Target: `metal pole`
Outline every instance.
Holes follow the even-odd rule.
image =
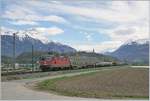
[[[33,58],[34,56],[33,51],[34,53],[33,43],[32,46],[32,71],[34,71],[34,63]]]
[[[15,61],[16,63],[15,56],[15,33],[13,33],[13,68],[15,71]]]

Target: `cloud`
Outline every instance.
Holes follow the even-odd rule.
[[[87,40],[88,41],[92,41],[92,37],[93,33],[91,33],[80,31],[80,33],[85,35],[85,37]]]
[[[12,4],[7,10],[3,12],[2,17],[3,18],[12,20],[14,21],[9,22],[16,25],[27,24],[33,25],[39,23],[36,21],[46,21],[58,23],[68,23],[63,17],[52,14],[44,15],[43,13],[43,15],[30,7],[25,7],[28,5],[24,6],[23,4],[23,6]]]
[[[126,28],[122,29],[118,29],[115,33],[118,35],[127,35],[134,34],[136,30],[135,28]]]
[[[21,11],[14,11],[16,12],[12,11],[8,11],[1,17],[5,18],[9,18],[8,19],[14,20],[14,23],[16,20],[16,25],[17,23],[16,19],[17,20],[19,20],[23,21],[23,19],[25,23],[25,21],[27,22],[31,21],[29,22],[33,21],[32,22],[34,21],[36,24],[37,22],[35,21],[46,21],[60,23],[68,23],[64,18],[59,16],[53,15],[44,16],[36,14],[29,14],[25,12]],[[28,22],[27,24],[29,24]]]
[[[49,16],[47,16],[43,17],[43,21],[50,21],[60,23],[66,23],[67,21],[63,18],[59,16],[53,15]]]
[[[108,51],[112,51],[119,47],[122,43],[119,41],[109,41],[105,42],[97,43],[90,44],[92,43],[86,43],[74,44],[70,45],[78,50],[83,51],[92,51],[93,49],[93,47],[95,51],[99,53],[99,52],[101,53],[106,52],[106,50]]]
[[[86,39],[89,41],[93,40],[92,39],[91,35],[86,35]]]
[[[136,40],[141,39],[145,39],[149,37],[149,28],[148,24],[147,26],[135,26],[131,27],[133,26],[124,25],[122,26],[120,26],[114,29],[105,30],[104,33],[108,35],[111,39],[113,41],[121,41],[123,43],[129,40],[134,40],[132,39]]]
[[[123,43],[128,40],[133,39],[140,39],[147,38],[149,33],[149,10],[149,1],[113,1],[104,7],[104,8],[99,6],[101,6],[101,4],[97,7],[96,8],[92,7],[86,7],[82,5],[74,6],[75,5],[61,4],[47,4],[50,10],[51,9],[56,10],[57,12],[61,11],[61,13],[69,14],[73,16],[74,18],[78,17],[79,22],[84,21],[91,22],[89,23],[99,22],[104,21],[102,22],[113,23],[117,23],[117,26],[114,28],[110,29],[94,28],[94,31],[98,31],[99,33],[104,32],[104,34],[108,36],[114,41],[120,41]],[[79,29],[80,29],[84,28],[85,30],[89,29],[93,29],[93,27],[87,28],[89,27],[85,28],[82,26],[81,25]],[[89,34],[85,37],[90,38]]]
[[[33,21],[28,21],[30,20],[26,21],[28,20],[16,20],[14,21],[9,21],[9,23],[16,25],[38,25],[38,23]]]
[[[46,36],[52,35],[56,35],[61,34],[64,32],[63,30],[57,27],[43,28],[45,27],[37,27],[36,30],[42,33],[46,33]]]
[[[25,17],[24,15],[28,16],[33,16],[33,19],[29,17],[26,17],[36,21],[36,19],[40,20],[41,18],[46,21],[50,20],[48,21],[62,22],[66,21],[61,16],[61,18],[55,15],[49,16],[48,14],[48,17],[41,16],[41,15],[37,13],[36,9],[40,9],[44,12],[53,12],[63,14],[68,14],[76,16],[80,16],[83,17],[88,18],[99,21],[104,20],[113,22],[118,23],[126,22],[126,23],[135,21],[140,19],[144,17],[147,21],[148,10],[149,9],[147,9],[149,5],[148,1],[130,1],[132,2],[124,1],[113,1],[108,4],[105,8],[101,7],[102,5],[102,3],[100,2],[96,2],[100,5],[96,8],[92,7],[86,7],[82,5],[75,6],[70,4],[50,2],[34,1],[28,1],[30,2],[25,2],[26,5],[26,3],[28,4],[29,8],[26,7],[27,5],[26,6],[22,6],[14,5],[10,8],[17,8],[15,9],[8,9],[10,10],[5,13],[4,13],[6,18],[7,17],[11,18],[15,17],[19,18],[20,16],[17,15],[23,15],[23,17]],[[91,3],[94,3],[94,1],[91,1]],[[35,15],[38,15],[38,17],[35,17]],[[84,2],[85,4],[87,3],[85,2]],[[75,3],[74,1],[73,3]],[[32,6],[34,7],[31,7]],[[12,16],[9,16],[10,15]]]
[[[51,9],[63,12],[64,13],[73,14],[73,15],[86,17],[99,20],[105,20],[113,22],[129,22],[137,20],[142,18],[146,16],[148,12],[147,13],[148,9],[147,11],[148,5],[149,7],[148,1],[138,2],[140,1],[135,2],[137,1],[130,2],[135,4],[133,5],[135,6],[129,5],[128,1],[119,1],[121,2],[117,1],[111,1],[113,2],[109,4],[111,5],[106,5],[109,7],[107,8],[103,8],[99,7],[95,8],[90,7],[92,8],[81,6],[74,6],[62,4],[49,4],[48,8],[49,7]],[[138,13],[137,11],[138,9]]]

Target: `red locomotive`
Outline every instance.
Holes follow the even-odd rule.
[[[67,69],[71,68],[71,63],[69,58],[68,57],[60,56],[53,56],[51,57],[47,57],[41,58],[40,62],[39,60],[40,67],[42,71],[46,71],[50,69],[51,70],[63,69]]]

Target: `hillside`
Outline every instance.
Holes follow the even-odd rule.
[[[36,51],[43,51],[41,52],[55,51],[60,53],[75,52],[77,51],[73,48],[69,46],[61,44],[61,43],[52,42],[51,40],[51,42],[44,40],[46,41],[40,40],[37,36],[37,38],[33,36],[36,33],[34,32],[26,31],[28,32],[18,32],[18,34],[17,34],[15,39],[16,47],[16,56],[17,56],[24,52],[31,52],[32,48],[32,43],[34,47],[35,52]],[[12,57],[13,43],[13,38],[12,34],[14,33],[10,32],[3,32],[1,35],[1,55],[6,56]]]
[[[149,62],[149,41],[147,40],[138,40],[134,41],[131,41],[124,44],[116,50],[114,52],[110,53],[109,54],[109,55],[117,58],[121,60],[129,63],[142,64],[148,64]]]
[[[7,56],[1,56],[1,63],[4,64],[2,63],[8,64],[12,63],[12,58]]]
[[[69,53],[61,53],[53,52],[49,52],[49,55],[48,52],[46,52],[34,51],[34,56],[33,60],[34,58],[34,62],[35,64],[37,60],[38,61],[40,57],[44,56],[53,55],[60,55],[67,56],[71,58],[80,57],[87,57],[88,60],[88,57],[94,57],[98,59],[100,61],[120,61],[118,60],[117,59],[110,56],[105,55],[101,54],[93,53],[83,52]],[[17,63],[21,63],[25,64],[28,63],[32,63],[32,53],[30,52],[25,52],[16,57],[16,61]],[[1,59],[3,60],[2,63],[6,63],[10,63],[12,61],[10,57],[6,57],[10,60],[7,60],[7,62],[6,61],[6,58]]]

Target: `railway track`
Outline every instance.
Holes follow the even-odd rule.
[[[42,72],[39,70],[37,71],[15,71],[3,72],[1,74],[2,76],[13,75],[25,74],[34,73]]]
[[[41,72],[42,73],[43,72],[43,73],[54,72],[55,71],[55,72],[59,72],[59,71],[61,72],[61,71],[80,70],[82,69],[86,70],[86,69],[90,69],[90,67],[87,67],[87,68],[78,68],[78,69],[74,69],[72,68],[72,69],[48,70],[44,72],[41,70],[32,71],[32,70],[11,70],[11,71],[3,71],[1,73],[2,76],[9,76],[9,75],[23,75],[24,74],[40,73]],[[95,68],[100,68],[100,67],[95,67]],[[102,68],[102,67],[101,67]],[[92,69],[92,68],[91,68]]]
[[[39,74],[37,73],[43,74],[55,72],[71,72],[76,71],[80,71],[84,70],[82,71],[86,70],[99,69],[107,67],[108,68],[115,67],[119,67],[117,66],[101,66],[103,67],[99,67],[89,68],[91,67],[84,68],[72,69],[64,70],[66,69],[62,70],[55,70],[43,72],[40,70],[33,71],[31,70],[16,70],[5,72],[7,71],[3,72],[2,70],[1,75],[2,76],[10,76],[13,75],[11,76],[16,75],[20,75],[33,74]]]

